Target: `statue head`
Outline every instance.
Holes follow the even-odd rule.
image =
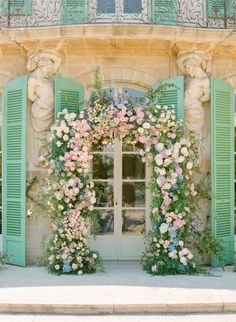
[[[197,77],[200,73],[205,72],[209,72],[210,70],[210,58],[208,54],[203,52],[197,51],[199,52],[191,52],[180,54],[177,60],[177,64],[179,68],[179,69],[184,75],[192,77]]]
[[[28,64],[27,65],[27,69],[32,72],[34,71],[38,71],[41,75],[42,77],[47,78],[48,78],[56,74],[57,74],[61,60],[60,56],[57,52],[49,50],[40,50],[36,52],[35,52],[29,56]]]

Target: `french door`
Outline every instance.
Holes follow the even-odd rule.
[[[148,212],[148,206],[150,203],[147,185],[149,178],[149,168],[142,162],[138,147],[131,146],[124,148],[121,141],[115,141],[112,146],[103,147],[93,152],[92,170],[97,199],[96,208],[99,213],[100,219],[100,230],[95,239],[91,238],[91,247],[99,251],[103,259],[124,260],[140,259],[141,255],[144,250],[144,235],[149,225],[148,221],[146,220]]]

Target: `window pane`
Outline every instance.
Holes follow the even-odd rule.
[[[113,207],[114,203],[113,190],[113,184],[105,182],[95,182],[95,186],[94,189],[96,193],[96,198],[97,200],[95,206],[98,207]]]
[[[145,229],[144,221],[145,215],[145,214],[144,210],[124,210],[126,211],[122,211],[122,233],[126,235],[140,235],[144,233]]]
[[[110,14],[115,13],[115,0],[97,0],[97,13],[99,14],[108,13],[106,14],[112,13]]]
[[[137,14],[142,12],[142,0],[124,0],[124,13],[135,13]]]
[[[111,179],[113,178],[114,160],[113,156],[109,155],[100,155],[94,154],[93,157],[93,179]]]
[[[123,179],[145,179],[145,163],[142,162],[142,157],[139,155],[134,154],[132,155],[124,154],[123,156],[122,165],[122,169]]]
[[[98,233],[98,235],[111,234],[114,232],[114,215],[113,211],[108,211],[100,210],[99,212],[100,216],[99,220],[100,230]]]
[[[122,194],[122,206],[125,207],[145,207],[145,183],[129,182],[131,183],[123,183],[122,188],[123,189]]]

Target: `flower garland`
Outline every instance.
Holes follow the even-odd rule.
[[[193,181],[193,174],[198,165],[197,150],[196,144],[190,135],[186,132],[182,123],[177,121],[174,107],[162,107],[156,103],[156,99],[150,99],[146,104],[120,96],[114,100],[104,91],[100,89],[93,92],[89,101],[83,112],[78,117],[73,113],[68,113],[66,109],[58,115],[58,120],[52,128],[49,146],[51,151],[46,155],[42,156],[41,161],[48,167],[50,176],[45,182],[43,193],[47,200],[47,212],[51,220],[52,237],[45,247],[46,260],[50,271],[57,274],[70,273],[79,274],[95,272],[102,269],[101,260],[99,254],[91,250],[88,245],[88,220],[96,221],[96,212],[94,208],[96,197],[91,175],[89,171],[92,158],[91,150],[94,145],[106,145],[112,143],[114,139],[122,139],[124,144],[140,144],[144,147],[140,151],[143,162],[148,161],[152,167],[153,172],[150,188],[152,195],[152,209],[151,213],[152,229],[147,236],[147,247],[142,259],[144,269],[153,274],[193,273],[197,271],[198,266],[190,249],[194,232],[198,230],[193,223],[195,219],[195,211],[199,196],[198,188]],[[158,97],[152,94],[150,97]]]

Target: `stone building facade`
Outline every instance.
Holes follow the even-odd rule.
[[[211,161],[213,157],[211,147],[212,142],[210,101],[210,77],[214,76],[231,85],[233,90],[236,91],[236,49],[235,20],[235,1],[223,1],[221,6],[216,5],[213,0],[211,6],[205,0],[189,1],[184,0],[156,1],[133,1],[131,6],[127,0],[105,1],[78,1],[58,0],[54,1],[48,0],[24,0],[24,7],[17,7],[17,3],[1,0],[0,5],[0,93],[4,92],[5,85],[23,75],[27,75],[29,80],[34,70],[29,68],[29,60],[35,53],[50,52],[61,58],[54,75],[60,75],[83,85],[85,98],[89,97],[94,81],[96,67],[100,68],[102,87],[112,89],[127,89],[134,93],[145,93],[156,84],[180,75],[192,78],[197,77],[184,74],[179,61],[183,55],[190,55],[193,59],[200,56],[205,58],[207,66],[201,67],[209,81],[199,87],[204,88],[209,87],[209,97],[201,100],[204,110],[202,135],[205,141],[205,150],[201,157],[201,171],[206,174],[211,173]],[[25,213],[26,241],[26,263],[35,263],[41,252],[40,244],[44,234],[48,232],[48,222],[41,212],[36,218],[28,218],[26,212],[31,206],[31,202],[28,198]],[[26,163],[26,176],[29,180],[35,176],[42,179],[46,174],[46,170],[41,168],[37,164],[37,140],[31,138],[37,138],[31,116],[34,99],[28,99],[26,117],[27,134]],[[212,207],[210,202],[202,202],[199,212],[205,223],[210,223],[211,211]],[[230,225],[229,234],[232,241],[232,214],[224,214],[227,221],[226,228]],[[233,183],[229,184],[232,211]],[[6,222],[6,205],[2,217]],[[3,102],[2,114],[6,113],[6,107]],[[109,259],[117,259],[115,255],[107,255]],[[46,134],[40,134],[42,138]],[[3,114],[3,124],[5,119]]]

